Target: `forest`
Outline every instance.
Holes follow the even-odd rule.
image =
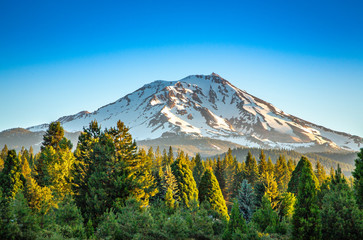
[[[234,156],[231,149],[223,156],[203,160],[200,155],[190,156],[179,150],[142,149],[138,148],[127,127],[120,120],[114,128],[103,130],[95,120],[80,134],[76,149],[72,151],[73,145],[64,135],[64,130],[58,121],[50,124],[41,144],[41,151],[35,155],[32,149],[23,149],[18,152],[4,147],[0,154],[0,239],[197,239],[363,239],[363,149],[357,154],[351,180],[345,177],[339,165],[328,173],[319,160],[313,165],[306,156],[300,156],[300,161],[293,161],[281,153],[274,164],[268,155],[261,149],[258,154],[249,152],[241,159]]]

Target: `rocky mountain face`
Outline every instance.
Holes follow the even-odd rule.
[[[106,105],[91,113],[85,111],[77,114],[63,117],[59,119],[66,131],[71,132],[81,131],[85,127],[94,119],[104,128],[109,128],[115,126],[118,120],[125,122],[136,141],[164,138],[163,139],[186,136],[194,138],[205,138],[227,141],[240,145],[250,147],[294,149],[303,152],[340,150],[357,151],[363,145],[363,138],[325,128],[286,113],[267,102],[239,89],[215,73],[208,75],[192,75],[178,81],[156,81],[145,85],[134,92],[127,95],[113,103]],[[47,130],[48,123],[28,128],[30,132],[37,132]]]

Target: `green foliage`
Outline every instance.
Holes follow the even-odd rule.
[[[257,225],[260,232],[265,232],[268,227],[269,227],[268,231],[269,233],[274,232],[278,221],[278,216],[276,212],[272,209],[271,204],[271,203],[268,196],[266,194],[262,199],[261,208],[255,211],[253,215],[252,220]]]
[[[280,222],[283,218],[291,219],[293,215],[294,211],[295,201],[296,203],[296,198],[294,194],[289,192],[284,192],[286,193],[282,194],[280,203],[278,207],[278,214],[280,218]]]
[[[209,169],[206,169],[202,178],[199,187],[199,201],[202,202],[206,201],[210,204],[211,208],[215,210],[220,213],[220,215],[227,219],[229,219],[227,207],[217,180],[214,174],[213,173],[212,169],[208,168]]]
[[[363,148],[361,148],[359,153],[357,154],[358,156],[355,161],[355,169],[352,173],[352,174],[354,178],[354,190],[355,188],[357,202],[361,210],[362,208],[363,210]]]
[[[179,193],[179,197],[181,201],[185,206],[189,207],[190,205],[190,201],[199,199],[198,198],[198,191],[192,172],[184,161],[185,160],[183,155],[180,155],[176,161],[171,165],[172,171],[177,181],[178,185]]]
[[[316,166],[315,174],[319,182],[320,187],[327,178],[325,170],[323,166],[320,162],[321,161],[317,161]]]
[[[238,202],[240,211],[247,223],[251,220],[255,205],[254,200],[255,198],[251,184],[248,183],[248,180],[244,179],[241,184],[240,191],[239,189]]]
[[[226,180],[225,177],[225,169],[223,163],[220,159],[220,157],[218,157],[218,158],[215,165],[214,173],[216,177],[223,195],[224,198],[226,198],[227,194]]]
[[[204,173],[205,169],[204,163],[203,162],[200,156],[200,154],[197,154],[194,159],[195,165],[193,169],[193,176],[196,182],[197,187],[199,187],[199,184]]]
[[[345,181],[334,181],[331,191],[325,194],[322,203],[322,209],[321,213],[322,221],[322,231],[323,239],[363,239],[363,213],[358,207],[354,198],[354,195]],[[338,175],[340,175],[338,169],[335,178],[339,179]]]
[[[246,232],[247,231],[247,227],[246,222],[241,213],[240,212],[239,208],[238,201],[234,201],[234,203],[231,210],[230,219],[228,222],[227,226],[223,235],[223,239],[231,239],[233,235],[237,233],[241,234]]]
[[[295,208],[295,212],[293,218],[293,235],[295,239],[321,239],[321,222],[320,213],[317,202],[317,181],[312,170],[311,164],[308,159],[304,159],[305,164],[303,164],[300,175],[299,180],[298,193],[297,198],[297,202]],[[304,157],[302,157],[302,161]]]
[[[259,172],[256,160],[254,156],[253,157],[250,151],[249,151],[245,161],[246,165],[246,178],[253,187],[258,180],[259,176]]]
[[[290,174],[285,157],[282,155],[280,155],[275,165],[275,169],[274,174],[278,187],[280,193],[286,191],[288,183],[290,179]]]
[[[59,147],[59,143],[60,143],[64,136],[64,130],[61,126],[60,122],[53,122],[49,125],[48,129],[43,137],[43,140],[41,148],[42,150],[47,147],[53,147],[51,148],[56,149]]]
[[[0,174],[0,185],[3,191],[3,198],[8,199],[10,200],[15,198],[16,194],[21,190],[23,186],[23,182],[21,180],[21,168],[20,161],[15,151],[16,150],[9,150],[7,154],[7,157],[5,162],[3,171]]]
[[[287,191],[293,193],[294,193],[295,196],[298,196],[298,190],[300,179],[301,173],[302,175],[302,168],[303,170],[304,166],[308,166],[312,172],[312,167],[310,161],[304,156],[302,156],[295,169],[292,173],[291,178],[288,184],[288,188]],[[320,186],[319,185],[318,179],[316,178],[315,174],[312,174],[313,181],[315,182],[316,187]]]

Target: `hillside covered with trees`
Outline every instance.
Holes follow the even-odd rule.
[[[35,155],[31,149],[23,149],[18,152],[4,147],[0,154],[0,239],[205,239],[363,239],[363,148],[356,157],[353,178],[347,180],[339,165],[328,173],[320,161],[324,161],[324,156],[311,162],[310,156],[291,157],[291,153],[275,155],[271,152],[261,150],[236,154],[230,149],[224,156],[203,160],[199,154],[190,156],[181,151],[153,149],[144,150],[138,148],[124,123],[119,121],[115,127],[104,130],[94,121],[80,134],[75,152],[70,141],[64,137],[64,131],[59,122],[52,122],[43,138],[40,152]]]

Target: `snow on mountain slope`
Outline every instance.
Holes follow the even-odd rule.
[[[303,148],[324,149],[341,149],[357,151],[362,145],[362,138],[344,133],[338,132],[322,127],[285,113],[271,104],[235,87],[228,81],[214,73],[210,75],[195,75],[189,76],[179,81],[156,81],[146,85],[132,93],[91,113],[87,112],[81,112],[74,115],[63,117],[59,119],[66,131],[75,132],[87,127],[90,121],[97,120],[103,128],[109,128],[115,126],[117,121],[120,120],[130,127],[130,131],[136,140],[141,140],[182,135],[201,137],[206,137],[230,141],[238,144],[253,147],[299,149]],[[34,132],[46,130],[49,125],[41,124],[27,129]]]

